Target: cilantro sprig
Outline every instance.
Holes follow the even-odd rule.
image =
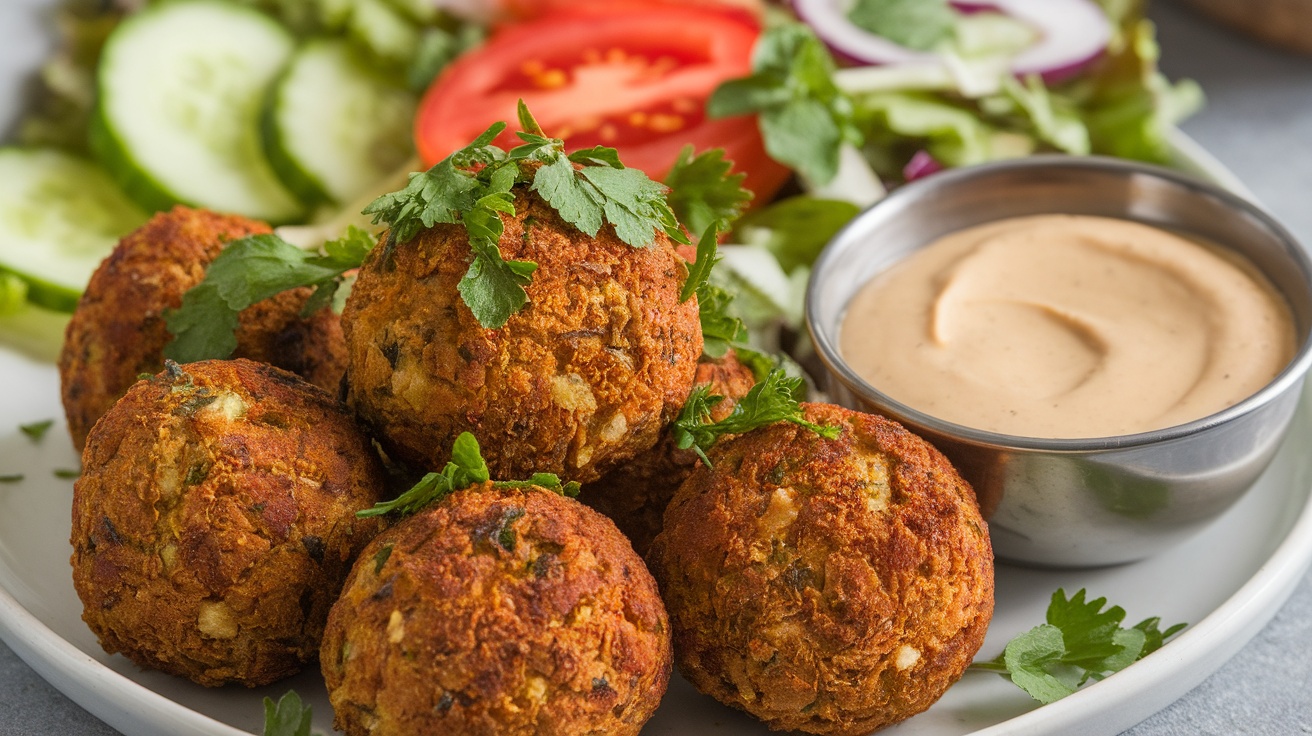
[[[503,121],[493,125],[471,143],[424,172],[413,174],[405,188],[378,198],[362,211],[390,227],[387,250],[410,241],[419,231],[441,223],[464,225],[474,258],[458,286],[463,300],[483,327],[498,328],[529,301],[526,290],[537,264],[530,261],[504,261],[498,246],[504,228],[501,215],[515,216],[513,187],[525,183],[559,213],[564,220],[592,238],[607,224],[611,224],[620,240],[637,249],[653,244],[658,230],[680,243],[688,242],[666,197],[666,187],[637,169],[625,168],[614,148],[596,147],[566,154],[563,140],[546,136],[521,99],[518,114],[521,130],[514,133],[523,143],[507,152],[492,143],[508,127]]]
[[[238,314],[253,304],[287,290],[311,285],[315,290],[302,309],[303,317],[331,304],[348,271],[358,268],[375,243],[373,235],[352,226],[342,238],[326,242],[320,254],[303,250],[272,234],[250,236],[228,243],[209,266],[203,280],[184,294],[180,307],[164,313],[165,322],[174,339],[164,348],[164,357],[182,363],[229,357],[237,347],[235,332],[239,323]]]
[[[746,173],[730,173],[733,163],[724,159],[724,149],[713,149],[694,155],[693,145],[686,145],[663,182],[670,188],[668,199],[678,219],[693,233],[701,233],[712,227],[721,232],[727,231],[743,212],[754,195],[742,186]]]
[[[1104,609],[1108,599],[1102,597],[1086,602],[1086,591],[1082,589],[1068,599],[1060,587],[1053,595],[1045,616],[1046,622],[1012,639],[1002,654],[992,660],[972,663],[971,669],[995,672],[1006,676],[1041,703],[1048,704],[1071,694],[1091,680],[1095,682],[1121,670],[1160,648],[1169,639],[1185,628],[1187,624],[1175,624],[1161,631],[1159,617],[1148,618],[1129,628],[1121,627],[1127,613],[1119,605]]]
[[[725,82],[714,91],[707,104],[708,115],[717,118],[756,113],[767,152],[773,159],[794,169],[813,184],[822,185],[831,181],[837,173],[841,146],[846,143],[859,145],[863,137],[853,121],[854,107],[850,97],[833,82],[835,64],[825,46],[808,27],[799,23],[787,23],[765,30],[753,51],[753,73],[748,77]]]
[[[264,716],[264,725],[261,736],[311,736],[312,707],[304,703],[294,690],[290,690],[275,703],[270,697],[263,698]]]
[[[797,397],[802,394],[804,382],[800,377],[789,377],[783,370],[775,369],[755,385],[735,405],[731,413],[723,419],[715,422],[709,421],[713,407],[723,401],[725,397],[711,394],[709,385],[696,386],[690,395],[674,425],[673,434],[678,449],[692,449],[709,468],[713,466],[706,453],[724,435],[739,434],[782,421],[790,422],[811,430],[828,439],[836,439],[842,429],[837,426],[816,424],[805,419]]]
[[[394,513],[403,516],[412,514],[445,498],[452,493],[490,480],[490,472],[476,439],[470,432],[462,432],[453,443],[452,457],[442,471],[427,474],[409,489],[391,501],[381,502],[370,508],[356,512],[358,517],[371,517]],[[497,488],[524,488],[536,486],[572,497],[578,495],[580,487],[576,482],[564,483],[553,473],[535,473],[527,480],[497,481],[492,484]]]

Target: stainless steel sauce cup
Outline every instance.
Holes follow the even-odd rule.
[[[816,263],[806,300],[807,324],[819,355],[830,372],[826,388],[838,403],[892,417],[939,447],[974,487],[989,523],[996,554],[1006,560],[1041,566],[1081,567],[1130,562],[1177,543],[1206,525],[1241,497],[1271,460],[1290,423],[1312,355],[1312,262],[1294,238],[1261,208],[1225,190],[1170,170],[1114,159],[1094,157],[1039,156],[939,173],[905,186],[860,215],[829,244]],[[1292,362],[1264,389],[1223,411],[1179,426],[1129,435],[1084,439],[1041,439],[1006,435],[949,423],[897,402],[863,380],[847,365],[839,349],[839,333],[848,303],[869,280],[911,252],[950,232],[998,219],[1048,213],[1091,215],[1131,220],[1206,239],[1243,255],[1281,291],[1293,312],[1297,349]],[[879,340],[878,324],[870,326],[870,339]]]

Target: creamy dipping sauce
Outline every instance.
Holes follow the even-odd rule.
[[[949,234],[914,253],[865,285],[847,307],[840,338],[841,353],[855,372],[889,397],[932,416],[972,428],[1034,438],[1091,438],[1137,433],[1181,424],[1215,413],[1258,392],[1291,361],[1296,347],[1290,308],[1258,271],[1235,255],[1138,222],[1086,216],[1044,215],[1003,220]]]

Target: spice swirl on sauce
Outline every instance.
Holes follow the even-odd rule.
[[[1090,438],[1129,434],[1178,425],[1213,414],[1250,396],[1270,382],[1293,359],[1295,339],[1289,307],[1253,266],[1227,251],[1140,223],[1090,216],[1044,215],[1003,220],[950,234],[921,249],[868,283],[847,307],[840,340],[842,354],[860,376],[889,397],[934,417],[977,429],[1038,438]]]

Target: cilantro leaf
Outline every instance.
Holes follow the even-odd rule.
[[[678,219],[690,232],[699,233],[712,226],[721,231],[726,231],[741,214],[754,195],[741,186],[746,173],[730,174],[732,162],[724,159],[724,149],[711,149],[695,156],[693,146],[689,145],[682,149],[677,160],[665,178],[665,183],[670,189],[668,200]]]
[[[404,189],[376,198],[363,212],[390,226],[387,250],[409,241],[420,231],[440,223],[461,224],[466,228],[473,256],[457,290],[482,327],[499,328],[529,301],[526,289],[537,265],[530,261],[504,261],[498,242],[505,229],[500,215],[516,216],[512,187],[525,182],[567,222],[593,238],[606,223],[611,224],[622,241],[635,248],[652,244],[659,229],[680,243],[688,242],[667,200],[665,187],[635,169],[624,168],[615,150],[599,146],[566,155],[563,140],[547,136],[522,99],[518,111],[520,145],[507,152],[491,144],[507,127],[504,122],[492,125],[473,142],[422,173],[414,173]]]
[[[689,264],[688,275],[682,288],[679,299],[680,303],[685,302],[689,299],[708,283],[713,266],[718,262],[717,251],[717,240],[718,234],[715,226],[711,225],[706,228],[697,245],[695,261]]]
[[[280,698],[276,705],[271,698],[265,697],[263,701],[264,711],[264,724],[262,736],[311,736],[312,707],[304,703],[294,690],[290,690]]]
[[[666,187],[648,178],[646,174],[637,169],[606,166],[589,166],[578,173],[594,186],[607,220],[613,225],[620,240],[633,247],[646,247],[654,241],[654,230],[662,230],[675,242],[688,243],[687,239],[679,225],[676,217],[665,197]]]
[[[849,96],[838,88],[833,79],[835,65],[823,43],[802,23],[787,23],[768,29],[759,39],[753,54],[753,74],[748,77],[726,82],[714,91],[707,104],[708,115],[715,118],[756,113],[767,151],[772,158],[794,169],[813,184],[822,185],[831,181],[837,173],[841,146],[845,143],[859,144],[863,138],[853,121],[854,107]]]
[[[40,421],[27,424],[19,425],[19,430],[35,443],[39,443],[54,424],[54,420],[50,419]]]
[[[497,245],[505,228],[499,213],[514,214],[513,200],[508,190],[510,185],[503,182],[492,184],[506,187],[506,191],[495,191],[486,195],[472,208],[463,214],[463,219],[475,257],[457,287],[464,301],[482,326],[492,328],[500,328],[529,301],[525,287],[531,283],[531,276],[538,266],[531,261],[504,261]]]
[[[710,395],[708,386],[699,386],[694,389],[674,425],[673,436],[678,449],[692,449],[710,468],[711,464],[706,453],[723,435],[739,434],[782,421],[790,422],[811,430],[828,439],[836,439],[842,429],[832,425],[819,425],[806,420],[797,398],[803,392],[804,381],[799,377],[788,377],[783,370],[775,369],[755,385],[735,405],[730,415],[719,421],[708,424],[712,408],[725,397]]]
[[[946,0],[857,0],[846,17],[855,25],[904,47],[916,50],[927,51],[953,37],[957,15]]]
[[[477,199],[474,193],[479,188],[475,175],[454,167],[454,156],[445,159],[424,172],[412,172],[406,188],[378,197],[362,210],[362,214],[373,215],[373,224],[387,222],[390,228],[389,242],[402,243],[409,242],[421,229],[429,228],[438,223],[459,223],[459,213],[473,206]]]
[[[741,348],[748,338],[748,331],[742,319],[732,314],[728,308],[734,298],[732,293],[714,284],[706,283],[697,289],[700,322],[703,334],[703,353],[712,358],[719,358],[724,356],[730,348]]]
[[[568,222],[590,237],[595,237],[602,226],[604,218],[604,210],[591,187],[587,187],[577,176],[573,163],[567,158],[562,156],[539,168],[534,177],[532,188]]]
[[[1185,624],[1176,624],[1163,631],[1159,630],[1160,618],[1149,618],[1130,628],[1121,627],[1126,612],[1119,606],[1106,607],[1106,597],[1086,602],[1086,591],[1082,589],[1068,599],[1061,588],[1053,593],[1046,615],[1046,622],[1016,637],[1008,643],[1002,655],[993,660],[972,663],[971,668],[1004,674],[1037,700],[1046,704],[1071,694],[1090,680],[1098,681],[1126,667],[1160,648],[1165,641],[1185,628]]]
[[[476,438],[470,432],[462,432],[453,443],[451,459],[441,472],[429,473],[395,499],[378,503],[373,507],[357,512],[357,517],[369,517],[393,513],[409,515],[442,500],[452,493],[490,480],[490,471],[482,455]],[[525,488],[535,485],[571,497],[579,495],[579,483],[562,483],[557,475],[549,473],[535,473],[530,479],[523,481],[497,481],[492,484],[498,488]],[[383,557],[381,562],[376,559],[376,566],[379,570],[387,557]]]
[[[164,348],[165,358],[184,363],[213,358],[227,358],[235,349],[239,312],[258,302],[287,290],[305,286],[318,287],[306,305],[303,314],[329,304],[345,272],[358,267],[373,245],[373,237],[353,226],[344,237],[326,244],[322,255],[300,249],[272,234],[252,236],[229,242],[209,266],[203,280],[184,294],[179,308],[165,311],[165,322],[174,339]]]

